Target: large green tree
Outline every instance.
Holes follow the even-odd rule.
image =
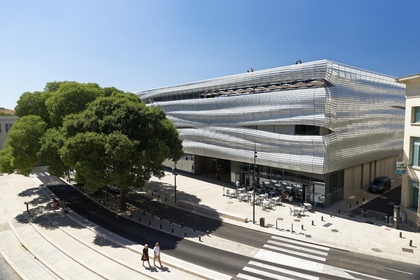
[[[75,166],[77,172],[87,178],[87,184],[93,191],[102,187],[103,183],[114,183],[121,187],[121,209],[125,209],[125,192],[130,186],[142,187],[152,175],[159,177],[163,176],[163,161],[168,158],[177,161],[182,155],[182,144],[177,131],[164,112],[154,107],[147,107],[138,97],[131,94],[121,94],[117,97],[105,97],[99,98],[90,104],[88,108],[80,114],[67,116],[64,121],[63,128],[68,138],[65,146],[62,150],[62,158],[67,165]]]
[[[37,161],[48,164],[49,173],[61,177],[71,169],[76,169],[76,181],[95,191],[101,189],[103,185],[114,183],[121,187],[121,209],[125,208],[125,192],[130,186],[141,187],[153,176],[162,177],[164,173],[162,164],[165,159],[178,160],[182,155],[182,144],[177,131],[164,112],[155,107],[147,107],[138,96],[113,88],[101,88],[95,83],[83,84],[65,81],[48,83],[43,92],[23,93],[15,109],[20,118],[12,128],[4,148],[0,153],[0,172],[12,173],[15,166],[28,176]]]
[[[89,103],[93,101],[97,98],[103,95],[103,92],[99,85],[95,83],[82,84],[74,82],[67,82],[61,84],[57,90],[46,100],[45,104],[49,113],[53,127],[61,127],[64,117],[68,115],[81,112],[86,109]]]
[[[40,116],[44,122],[51,126],[51,122],[47,108],[45,103],[47,99],[51,96],[51,92],[42,92],[36,91],[32,93],[30,92],[26,92],[22,94],[17,102],[17,106],[15,108],[15,113],[18,117],[22,117],[32,115]]]
[[[21,118],[17,120],[9,131],[9,136],[6,142],[4,149],[0,155],[2,158],[0,161],[4,163],[0,167],[6,167],[1,171],[10,173],[11,169],[7,166],[18,168],[24,175],[29,175],[33,169],[37,161],[37,153],[41,147],[40,140],[46,131],[47,129],[47,124],[38,116],[30,115]]]

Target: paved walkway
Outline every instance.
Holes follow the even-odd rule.
[[[18,175],[0,176],[0,253],[23,279],[120,279],[141,279],[145,278],[158,279],[229,279],[231,277],[164,255],[162,257],[165,269],[143,269],[140,264],[142,244],[134,244],[86,220],[72,211],[66,215],[59,211],[51,211],[50,207],[45,207],[54,195],[35,177],[29,178]],[[336,205],[326,211],[319,209],[314,212],[307,212],[300,218],[290,215],[290,207],[295,205],[286,203],[264,210],[256,206],[256,224],[252,223],[253,210],[251,205],[223,195],[229,187],[218,182],[198,177],[177,175],[177,205],[174,201],[174,176],[170,173],[166,173],[163,179],[152,178],[143,190],[134,190],[150,198],[182,209],[218,219],[238,226],[245,227],[277,236],[390,259],[419,264],[420,254],[420,234],[402,223],[402,230],[391,229],[383,223],[360,217],[350,217],[344,212],[347,206]],[[254,258],[260,249],[226,240],[171,223],[131,206],[129,211],[119,214],[148,226],[160,229],[205,245],[212,246]],[[119,201],[113,199],[107,201],[104,197],[94,200],[114,210]],[[261,227],[258,222],[262,216],[265,220],[265,226]],[[26,213],[25,202],[29,203],[30,213]],[[188,205],[193,208],[187,208],[179,205]],[[349,200],[342,203],[348,206]],[[334,212],[330,218],[329,211]],[[410,239],[414,243],[409,246]],[[341,215],[335,215],[341,210]],[[367,197],[366,202],[372,197]]]
[[[143,245],[135,244],[91,223],[72,211],[66,215],[59,210],[52,211],[48,204],[54,194],[35,177],[30,178],[19,175],[6,175],[0,177],[0,253],[23,279],[172,279],[230,279],[230,277],[213,271],[163,255],[162,257],[164,268],[143,268],[140,261]],[[26,213],[26,203],[28,203],[29,213]],[[151,249],[148,255],[153,255]]]
[[[348,216],[349,204],[356,207],[356,200],[360,204],[366,203],[378,195],[365,193],[365,201],[360,197],[352,197],[327,209],[317,209],[314,213],[305,211],[305,216],[298,218],[290,214],[290,208],[294,207],[296,203],[285,203],[281,206],[276,206],[272,209],[262,209],[258,206],[255,207],[255,213],[256,224],[252,224],[253,214],[253,208],[249,203],[239,201],[235,198],[230,198],[222,194],[229,189],[228,185],[218,184],[218,182],[199,177],[177,175],[177,196],[178,204],[185,201],[220,213],[219,218],[226,222],[272,234],[328,246],[335,248],[416,264],[420,264],[420,233],[408,225],[401,223],[400,229],[395,229],[388,226],[384,222],[359,216],[353,217]],[[174,176],[167,171],[162,179],[152,178],[146,186],[149,195],[153,192],[155,199],[159,194],[161,202],[174,205]],[[223,213],[242,218],[247,218],[249,222],[242,222],[223,217]],[[265,227],[259,225],[261,216],[265,219]],[[200,207],[189,210],[202,214]],[[412,246],[408,243],[412,240]]]

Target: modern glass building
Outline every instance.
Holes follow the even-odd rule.
[[[365,189],[374,177],[395,171],[395,162],[402,156],[404,120],[404,86],[395,82],[393,77],[364,70],[327,60],[316,61],[178,85],[134,92],[149,106],[159,106],[178,129],[183,142],[185,155],[177,164],[177,168],[185,171],[215,177],[220,174],[220,180],[234,182],[238,179],[241,184],[252,185],[255,180],[260,187],[274,188],[293,195],[295,199],[312,202],[326,207],[342,199],[346,195]],[[257,153],[254,175],[254,149]]]

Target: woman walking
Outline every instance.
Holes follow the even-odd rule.
[[[149,261],[148,248],[148,244],[145,244],[144,246],[142,258],[142,265],[144,268],[144,261],[147,261],[149,265],[149,269],[151,266]]]

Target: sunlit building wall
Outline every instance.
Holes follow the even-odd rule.
[[[256,163],[258,184],[294,186],[296,198],[299,192],[302,200],[307,200],[328,206],[340,200],[346,195],[365,189],[374,175],[388,175],[383,173],[396,172],[392,168],[402,153],[404,121],[404,86],[395,82],[393,77],[364,70],[327,60],[322,60],[184,84],[135,92],[150,106],[159,106],[174,123],[183,139],[184,153],[191,155],[188,163],[180,162],[187,170],[192,171],[190,163],[194,162],[194,173],[198,174],[222,172],[227,175],[223,178],[232,182],[238,180],[247,185],[254,181],[253,166],[255,149],[257,153]]]

